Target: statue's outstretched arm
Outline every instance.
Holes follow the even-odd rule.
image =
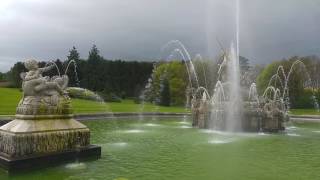
[[[49,71],[55,67],[54,65],[52,65],[42,68],[37,69],[41,72],[39,73],[43,73]]]

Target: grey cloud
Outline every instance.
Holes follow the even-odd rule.
[[[43,60],[57,59],[65,59],[69,49],[74,45],[79,49],[81,57],[86,58],[92,44],[96,44],[104,57],[111,59],[121,58],[130,60],[134,59],[149,60],[169,56],[160,52],[160,48],[169,40],[178,39],[182,41],[192,54],[201,53],[204,57],[217,55],[220,49],[216,41],[218,37],[227,48],[234,38],[235,32],[235,0],[128,0],[79,0],[75,1],[69,0],[15,0],[6,7],[0,10],[0,71],[5,71],[16,62],[32,57]],[[257,63],[263,63],[293,55],[319,54],[319,24],[316,20],[320,18],[320,7],[318,1],[314,0],[301,1],[297,0],[240,0],[241,4],[240,53]]]

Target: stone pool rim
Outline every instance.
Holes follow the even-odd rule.
[[[85,113],[75,114],[73,115],[74,119],[79,120],[77,121],[90,120],[103,119],[120,118],[141,117],[152,117],[156,116],[161,117],[178,117],[191,116],[191,113],[181,113],[161,112],[145,112],[141,113],[133,112],[116,112],[112,113]],[[295,122],[315,122],[320,123],[320,115],[289,115],[290,117],[290,121]],[[14,119],[16,115],[0,115],[0,124],[3,124],[8,122]]]

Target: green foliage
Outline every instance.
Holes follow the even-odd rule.
[[[6,74],[5,73],[1,73],[0,71],[0,81],[5,81],[6,79]]]
[[[91,90],[96,91],[102,91],[103,89],[104,88],[100,86],[100,80],[103,73],[103,70],[101,65],[102,63],[103,57],[99,55],[99,51],[96,46],[97,45],[93,45],[93,46],[89,52],[88,60],[87,65],[86,72],[84,78],[84,82],[86,87]]]
[[[69,80],[69,86],[79,86],[79,74],[77,72],[78,70],[75,64],[72,63],[71,63],[68,69],[67,76],[68,74]],[[64,67],[67,68],[67,66],[71,60],[73,60],[77,63],[76,64],[79,64],[80,58],[80,56],[76,48],[73,45],[73,48],[69,51],[69,55],[67,57],[67,61],[63,64],[65,64]]]
[[[161,83],[160,86],[161,86],[160,91],[160,105],[165,106],[170,106],[171,99],[170,94],[170,86],[169,82],[167,78],[164,78]]]
[[[100,54],[100,52],[97,47],[98,46],[94,45],[93,46],[89,52],[89,54],[88,61],[93,64],[99,62],[99,60],[102,60],[103,58],[104,57],[100,56],[99,52]]]
[[[195,70],[197,73],[199,84],[199,86],[202,86],[208,89],[214,89],[215,83],[216,85],[217,77],[218,66],[217,62],[211,60],[205,59],[201,59],[203,60],[196,60],[192,63],[194,63]]]
[[[22,92],[18,89],[12,88],[0,88],[0,115],[11,115],[15,114],[16,108],[22,96]]]
[[[279,65],[283,64],[282,63],[281,61],[276,61],[266,66],[258,76],[256,82],[257,87],[259,94],[262,94],[267,87],[270,79],[276,72]]]
[[[121,102],[122,100],[120,97],[115,94],[111,92],[105,91],[101,92],[98,93],[101,98],[106,102]]]
[[[27,71],[26,70],[26,68],[25,68],[23,63],[21,62],[16,63],[13,67],[12,67],[8,73],[8,79],[10,83],[10,85],[11,87],[20,88],[22,83],[22,78],[21,80],[20,73]]]
[[[75,47],[74,45],[73,47],[69,52],[69,56],[68,54],[67,59],[68,61],[73,60],[77,61],[80,60],[80,56],[76,48]]]
[[[55,62],[63,75],[66,67],[70,60],[74,59],[77,64],[77,74],[79,83],[77,83],[73,64],[71,64],[67,73],[70,79],[69,86],[81,87],[97,92],[103,92],[104,95],[111,97],[117,96],[122,98],[139,96],[140,93],[145,85],[147,80],[151,73],[153,68],[153,62],[145,62],[114,60],[116,61],[107,60],[100,56],[98,48],[94,45],[89,53],[88,59],[86,60],[79,59],[79,54],[74,46],[69,52],[68,58],[64,63],[58,59]],[[22,62],[17,62],[8,73],[8,79],[12,87],[21,87],[21,82],[20,73],[27,71]],[[48,72],[43,75],[45,76],[52,76],[57,75],[57,69],[55,68]],[[40,62],[38,67],[44,67],[48,62]]]
[[[94,45],[89,53],[88,60],[80,60],[78,63],[78,72],[80,83],[80,87],[86,88],[96,92],[103,92],[103,94],[108,94],[117,96],[122,98],[127,97],[133,97],[138,95],[144,86],[147,80],[151,73],[153,66],[152,62],[123,61],[119,60],[113,61],[106,60],[101,56],[99,54],[99,50]]]
[[[153,90],[151,95],[153,100],[153,101],[157,101],[158,98],[159,100],[160,86],[160,80],[163,75],[165,75],[169,82],[170,92],[170,96],[171,104],[174,105],[183,105],[185,102],[185,92],[188,82],[188,78],[185,66],[185,64],[181,62],[177,61],[173,61],[169,63],[163,63],[156,67],[153,76],[152,88]]]
[[[320,111],[317,111],[319,110],[313,108],[309,109],[305,109],[306,108],[302,109],[290,109],[290,112],[288,113],[295,115],[320,115]],[[318,121],[317,124],[319,125]]]
[[[310,65],[313,61],[308,57],[298,58],[300,57],[292,57],[287,60],[285,59],[281,61],[276,61],[266,66],[257,78],[257,85],[258,91],[261,95],[268,85],[270,79],[271,79],[272,75],[276,74],[279,65],[283,66],[286,74],[288,74],[293,63],[297,60],[301,60],[304,64],[298,64],[293,67],[292,72],[289,78],[288,85],[289,90],[290,106],[291,108],[295,108],[310,107],[311,109],[313,103],[311,99],[312,94],[309,90],[305,90],[306,86],[310,86],[309,77],[308,75],[311,70],[311,66]],[[283,89],[280,82],[277,79],[277,83],[270,84],[280,89],[283,93]],[[285,81],[283,77],[282,72],[279,73],[283,86]]]
[[[311,98],[314,96],[314,95],[319,97],[319,91],[315,91],[312,89],[307,88],[305,89],[304,90],[302,94],[301,92],[301,95],[295,98],[295,104],[294,108],[299,108],[297,109],[304,108],[315,108],[315,101],[318,101],[317,97],[316,99]]]

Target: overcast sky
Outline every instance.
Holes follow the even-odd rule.
[[[74,46],[78,49],[82,58],[87,58],[88,52],[95,43],[103,56],[108,59],[147,60],[153,60],[167,57],[174,48],[161,52],[161,47],[169,41],[175,39],[179,40],[184,43],[192,56],[199,53],[204,57],[215,57],[220,49],[216,39],[220,40],[225,48],[229,47],[231,42],[235,40],[235,13],[236,5],[235,0],[0,0],[0,71],[6,71],[17,61],[21,61],[31,58],[42,60],[65,59],[70,48]],[[320,55],[320,0],[240,0],[240,54],[250,59],[252,63],[265,64],[274,60],[296,55]]]

